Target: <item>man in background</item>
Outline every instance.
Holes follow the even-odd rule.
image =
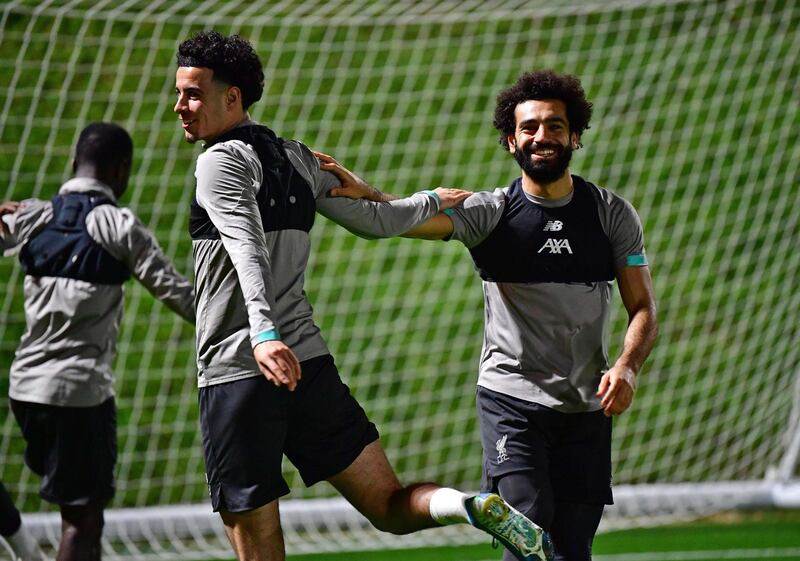
[[[40,497],[60,507],[62,532],[57,561],[94,561],[100,559],[104,506],[115,495],[114,473],[117,451],[113,364],[123,304],[123,285],[132,275],[156,297],[186,320],[194,323],[193,288],[164,255],[153,235],[129,209],[116,206],[127,187],[134,152],[131,138],[123,128],[111,123],[91,123],[81,132],[74,152],[73,175],[50,202],[36,199],[4,204],[0,209],[4,224],[0,234],[0,250],[19,249],[20,261],[25,272],[24,287],[26,326],[11,367],[9,392],[11,407],[26,442],[25,461],[31,470],[42,477]]]

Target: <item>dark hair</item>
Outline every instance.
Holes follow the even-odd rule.
[[[75,150],[75,166],[85,163],[91,164],[100,170],[111,171],[126,161],[130,163],[133,152],[133,143],[131,137],[125,129],[117,124],[105,122],[96,122],[88,125],[81,131]]]
[[[592,111],[592,104],[586,100],[585,94],[579,79],[575,75],[565,74],[558,74],[551,70],[523,73],[514,85],[504,90],[498,95],[493,124],[500,133],[499,143],[504,147],[508,148],[507,137],[514,134],[516,127],[515,108],[521,103],[531,100],[556,99],[565,103],[570,132],[578,133],[579,137],[589,127]]]
[[[242,93],[242,103],[245,110],[253,103],[261,98],[263,90],[264,76],[261,61],[250,43],[236,34],[226,37],[215,31],[204,31],[196,34],[179,45],[177,56],[177,64],[181,67],[191,67],[210,68],[214,73],[214,79],[239,88]]]

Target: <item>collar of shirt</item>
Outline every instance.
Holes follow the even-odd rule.
[[[75,177],[63,184],[59,191],[60,195],[71,193],[81,193],[94,192],[99,193],[107,197],[116,203],[116,198],[112,189],[107,185],[93,178],[85,177]]]

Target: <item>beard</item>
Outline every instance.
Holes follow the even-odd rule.
[[[562,177],[567,169],[572,157],[573,149],[569,146],[563,146],[555,144],[548,144],[544,146],[552,148],[556,151],[556,155],[555,159],[549,161],[533,160],[532,155],[534,149],[542,146],[530,145],[523,149],[515,151],[513,155],[515,159],[525,174],[538,183],[546,185],[554,182]]]

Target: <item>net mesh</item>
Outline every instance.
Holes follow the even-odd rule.
[[[114,120],[130,130],[136,147],[134,175],[124,201],[149,225],[182,272],[192,271],[187,225],[197,147],[186,145],[172,112],[176,46],[193,31],[212,28],[251,39],[265,64],[266,90],[251,115],[284,136],[331,154],[381,188],[399,195],[438,185],[484,190],[506,185],[519,174],[515,162],[500,150],[491,123],[495,96],[524,70],[548,67],[578,75],[595,107],[593,123],[572,163],[572,171],[629,199],[640,212],[658,300],[661,335],[643,373],[633,409],[615,422],[615,485],[623,488],[692,482],[740,482],[797,477],[792,440],[798,429],[800,326],[798,192],[800,5],[781,1],[601,1],[547,3],[535,1],[251,1],[23,1],[0,5],[0,145],[0,195],[3,199],[50,198],[70,173],[71,149],[82,126],[94,120]],[[430,480],[465,489],[478,488],[481,463],[473,399],[482,328],[482,293],[468,254],[461,245],[405,240],[364,241],[318,216],[306,288],[343,376],[380,430],[388,455],[403,481]],[[151,506],[193,504],[208,513],[197,417],[192,331],[133,282],[128,285],[116,367],[119,432],[118,492],[110,507],[119,512],[144,512]],[[134,532],[134,521],[106,540],[107,555],[185,556],[185,552],[228,551],[219,533],[201,536],[201,522],[185,530],[165,522],[167,543],[148,538],[160,524]],[[5,400],[0,403],[0,476],[25,512],[54,512],[37,494],[38,480],[23,464],[23,442]],[[287,529],[289,551],[381,546],[388,542],[341,514],[319,528],[305,523]],[[13,259],[0,260],[0,372],[7,372],[24,325],[21,271]],[[306,489],[287,461],[284,472],[294,498],[309,506],[334,496],[327,483]],[[415,542],[483,539],[480,534],[449,530],[420,533]],[[610,340],[612,357],[619,351],[626,319],[617,301]],[[606,524],[625,523],[623,508],[606,516]],[[655,512],[635,517],[635,524],[664,519]],[[7,376],[0,375],[0,392],[7,391]]]

